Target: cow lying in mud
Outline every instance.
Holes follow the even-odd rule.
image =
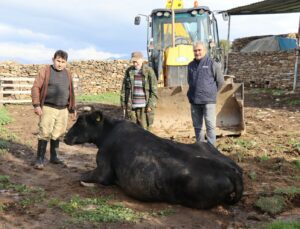
[[[82,176],[82,181],[86,182],[99,183],[103,185],[111,185],[116,184],[128,195],[134,198],[144,201],[163,201],[176,204],[181,204],[190,207],[203,209],[210,208],[222,203],[233,204],[241,200],[243,189],[242,170],[235,162],[223,155],[215,148],[211,145],[207,143],[195,144],[184,144],[161,138],[141,128],[137,125],[128,121],[122,120],[114,120],[104,116],[100,111],[93,111],[79,116],[76,122],[65,137],[65,143],[70,145],[86,143],[94,143],[99,149],[96,160],[97,162],[97,168],[87,173]]]

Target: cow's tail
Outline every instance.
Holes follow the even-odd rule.
[[[231,205],[236,203],[242,198],[244,186],[243,188],[243,180],[242,173],[235,171],[234,174],[234,176],[230,176],[230,179],[232,183],[234,186],[234,191],[226,197],[225,202],[226,204],[230,204]]]

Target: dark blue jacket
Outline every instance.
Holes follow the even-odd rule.
[[[195,104],[205,104],[216,103],[217,91],[221,88],[224,83],[224,79],[221,68],[220,64],[216,62],[207,55],[200,60],[201,61],[194,60],[188,64],[188,79],[189,89],[187,93],[188,98],[190,103]]]

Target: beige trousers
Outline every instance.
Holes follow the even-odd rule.
[[[58,109],[47,106],[43,106],[42,111],[44,112],[43,113],[40,118],[39,125],[39,130],[38,139],[43,140],[49,140],[51,139],[56,140],[60,137],[66,132],[68,120],[68,110],[67,108],[63,109]]]

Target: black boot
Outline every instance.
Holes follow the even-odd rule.
[[[50,163],[57,164],[63,164],[63,160],[62,160],[57,157],[59,148],[59,140],[55,140],[51,139],[50,144]]]
[[[34,168],[39,169],[43,169],[44,167],[44,157],[46,152],[47,144],[48,142],[45,140],[38,140],[37,158],[37,159],[34,165]]]

